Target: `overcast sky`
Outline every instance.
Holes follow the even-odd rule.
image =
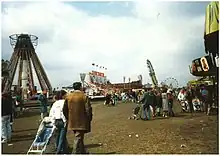
[[[172,77],[178,80],[180,85],[185,85],[187,81],[195,77],[190,75],[188,67],[192,60],[205,55],[203,43],[205,8],[208,2],[154,2],[147,0],[146,1],[124,2],[67,2],[63,3],[59,2],[31,2],[27,3],[11,2],[4,2],[2,5],[2,59],[10,59],[13,50],[10,45],[8,36],[15,33],[29,33],[39,37],[39,44],[36,50],[38,56],[45,69],[53,87],[70,85],[75,81],[79,81],[79,73],[93,71],[92,63],[96,63],[109,69],[105,73],[111,82],[123,82],[123,76],[126,76],[126,82],[130,76],[132,81],[137,80],[138,75],[142,74],[144,83],[151,82],[148,73],[148,69],[146,63],[146,59],[150,60],[154,68],[159,82],[163,81],[167,78]]]

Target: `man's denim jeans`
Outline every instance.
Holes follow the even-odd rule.
[[[172,102],[168,102],[168,115],[170,116],[174,116],[173,107],[173,103]]]
[[[9,141],[11,138],[11,132],[10,117],[12,116],[9,115],[5,115],[7,116],[2,116],[2,139],[6,141]]]
[[[143,110],[142,108],[143,112],[143,119],[150,119],[151,112],[149,104],[148,106],[144,105],[143,106]]]

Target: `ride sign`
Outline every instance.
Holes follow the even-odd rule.
[[[205,57],[202,57],[200,60],[202,67],[203,71],[207,71],[205,72],[209,71],[209,66],[207,61]]]
[[[210,57],[211,56],[203,56],[205,57],[198,58],[192,61],[191,70],[190,70],[192,75],[197,76],[212,76],[216,74],[218,69],[216,66],[214,66]]]

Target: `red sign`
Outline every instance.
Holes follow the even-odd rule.
[[[103,77],[104,77],[104,73],[98,72],[96,71],[92,71],[92,75]]]

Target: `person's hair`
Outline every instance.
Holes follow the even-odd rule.
[[[60,100],[63,99],[63,95],[64,96],[68,93],[64,90],[60,90],[62,91],[57,91],[55,98],[56,100]]]
[[[61,97],[65,96],[67,93],[67,91],[63,90],[61,90],[60,93]]]
[[[57,91],[55,97],[56,100],[60,100],[60,91]]]
[[[164,87],[162,91],[164,93],[168,92],[167,91],[167,88]]]
[[[76,90],[80,90],[82,85],[81,82],[76,82],[74,83],[73,84],[73,89]]]

